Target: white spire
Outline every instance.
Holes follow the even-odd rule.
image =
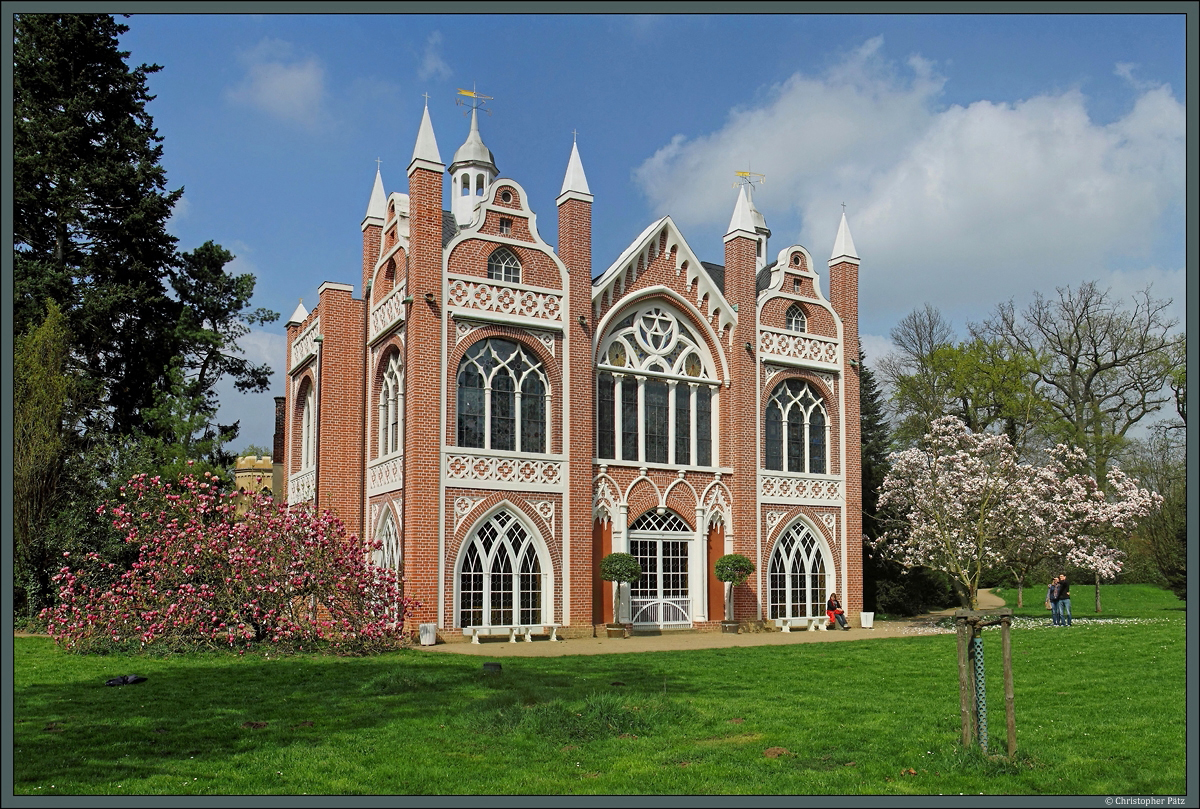
[[[482,141],[477,119],[477,108],[472,108],[470,129],[466,140],[455,153],[450,171],[454,172],[459,165],[465,163],[489,165],[495,171],[494,156]]]
[[[430,118],[426,98],[426,104],[412,158],[413,161],[422,160],[438,164],[442,163]]]
[[[364,218],[364,226],[368,224],[367,220],[374,220],[369,223],[383,225],[386,215],[386,197],[380,171],[378,167],[372,192]]]
[[[560,194],[565,194],[569,192],[575,192],[585,194],[591,194],[578,151],[577,143],[573,143],[572,150]]]
[[[300,300],[297,307],[285,325],[300,325],[306,320],[309,315],[309,313],[303,305],[302,298]]]
[[[842,263],[843,259],[855,264],[859,264],[859,258],[849,229],[845,212],[843,211],[829,264]]]
[[[756,224],[752,211],[752,206],[747,197],[745,185],[739,187],[739,194],[727,233],[727,236],[738,231],[743,231],[753,236],[756,232]]]

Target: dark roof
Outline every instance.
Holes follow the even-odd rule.
[[[711,262],[701,261],[701,265],[708,273],[723,296],[725,292],[725,267]]]
[[[448,210],[442,210],[442,246],[445,247],[457,234],[459,229],[455,218],[452,212]]]
[[[760,293],[769,287],[771,281],[772,269],[776,265],[777,261],[773,261],[759,271],[756,277],[756,294]]]

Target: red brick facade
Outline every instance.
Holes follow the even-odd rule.
[[[765,222],[746,194],[725,237],[724,267],[699,261],[669,216],[652,225],[593,280],[590,194],[575,150],[557,206],[559,244],[552,248],[539,235],[527,192],[514,180],[495,177],[489,157],[456,158],[455,171],[480,165],[476,207],[452,216],[442,195],[446,176],[429,126],[409,167],[407,193],[384,194],[378,179],[363,231],[362,295],[343,283],[325,283],[312,313],[300,306],[288,325],[288,386],[280,408],[289,501],[312,500],[338,514],[356,534],[388,543],[403,569],[406,593],[422,602],[416,621],[437,624],[444,638],[460,637],[462,625],[560,624],[562,635],[587,635],[612,618],[614,586],[598,579],[599,560],[612,551],[636,552],[648,574],[622,597],[622,621],[645,626],[715,628],[724,615],[724,589],[712,571],[717,557],[735,551],[752,559],[756,572],[734,591],[734,618],[745,623],[822,613],[827,592],[837,590],[852,618],[862,608],[861,485],[857,311],[858,260],[852,250],[830,262],[827,299],[810,253],[794,244],[767,263]]]

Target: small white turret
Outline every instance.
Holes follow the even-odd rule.
[[[483,200],[487,190],[498,174],[493,155],[483,142],[479,132],[477,116],[478,108],[472,108],[470,130],[466,140],[455,153],[453,161],[449,168],[451,179],[451,207],[459,227],[465,226],[474,220],[476,206]]]

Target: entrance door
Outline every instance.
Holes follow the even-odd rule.
[[[631,585],[631,619],[634,626],[655,627],[691,626],[691,607],[688,564],[689,542],[684,537],[691,537],[691,531],[678,516],[668,511],[661,516],[652,511],[643,516],[630,527],[630,553],[640,562],[643,572],[641,579]]]
[[[688,544],[684,541],[654,540],[631,540],[631,553],[638,559],[643,571],[641,579],[631,585],[631,609],[632,621],[635,625],[652,626],[689,626],[691,622],[688,586]]]

